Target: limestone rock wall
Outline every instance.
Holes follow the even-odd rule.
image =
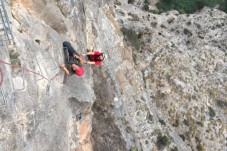
[[[166,150],[223,150],[226,146],[225,142],[226,134],[226,90],[227,86],[226,79],[226,41],[227,17],[225,13],[214,9],[205,8],[200,12],[189,15],[180,14],[175,11],[162,14],[154,14],[142,10],[143,1],[138,1],[128,4],[129,1],[95,1],[87,0],[83,1],[49,0],[14,0],[7,3],[13,32],[16,44],[7,48],[1,48],[1,60],[13,63],[41,74],[44,78],[31,73],[13,68],[7,65],[0,64],[5,76],[2,88],[7,98],[7,106],[0,108],[1,132],[0,150],[40,150],[113,151],[141,150],[145,151]],[[72,76],[64,78],[64,73],[60,70],[58,65],[63,63],[63,55],[62,44],[65,40],[70,41],[76,50],[81,53],[86,52],[86,48],[92,48],[107,53],[108,59],[100,66],[91,66],[85,65],[85,75],[81,77]]]

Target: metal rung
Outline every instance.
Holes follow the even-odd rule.
[[[0,31],[4,31],[5,34],[4,34],[7,38],[10,44],[12,42],[10,41],[12,38],[13,44],[14,42],[15,44],[14,39],[10,26],[10,22],[8,18],[7,12],[4,5],[4,1],[2,0],[0,0],[0,5],[1,3],[0,7],[1,5],[0,12],[0,21],[1,19],[0,23],[3,25],[3,29],[0,30]]]

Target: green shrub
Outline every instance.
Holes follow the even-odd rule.
[[[159,134],[157,138],[157,144],[158,148],[162,148],[167,146],[171,143],[169,139],[166,135]]]
[[[199,143],[196,147],[198,151],[205,151],[204,146],[203,145]]]
[[[129,150],[132,151],[138,151],[138,149],[134,147],[133,147]]]
[[[151,26],[155,28],[157,27],[157,22],[151,22]]]
[[[144,0],[143,10],[148,11],[149,11],[149,7],[150,3],[149,0]]]
[[[146,119],[148,120],[148,124],[149,123],[153,121],[153,115],[152,115],[149,113],[148,112]]]
[[[201,9],[205,6],[213,7],[219,4],[220,4],[220,9],[226,12],[227,12],[227,0],[160,0],[156,5],[160,12],[163,12],[168,11],[174,9],[178,10],[181,13],[194,13],[196,11]]]
[[[128,42],[138,51],[140,50],[140,47],[141,43],[138,36],[140,35],[138,34],[136,34],[135,31],[131,30],[133,29],[122,28],[121,30],[125,37]]]
[[[204,126],[203,122],[199,121],[197,121],[196,124],[202,127],[204,127]]]
[[[216,102],[217,106],[223,108],[227,107],[227,102],[220,100],[216,100]]]
[[[171,151],[178,151],[178,149],[176,145],[175,147],[170,150]]]
[[[166,125],[165,121],[163,119],[159,119],[159,121],[162,125]]]
[[[176,118],[173,124],[171,124],[175,127],[178,127],[179,125],[179,120],[177,119]]]
[[[181,137],[184,142],[185,140],[185,136],[182,134],[178,135]]]
[[[184,119],[184,121],[183,121],[186,126],[189,126],[190,124],[188,120]]]
[[[127,14],[133,18],[129,20],[133,21],[139,21],[140,20],[138,16],[135,14],[129,13]]]
[[[135,1],[136,0],[128,0],[128,4],[133,4]]]
[[[209,111],[209,114],[211,118],[215,117],[216,113],[215,115],[215,112],[212,107],[208,107]]]
[[[18,51],[17,53],[14,49],[10,49],[9,52],[10,60],[11,64],[21,67],[21,62],[19,58],[20,55]],[[12,68],[12,72],[17,74],[21,72],[23,70],[19,68]]]
[[[222,0],[222,1],[219,8],[223,11],[227,13],[227,0]]]

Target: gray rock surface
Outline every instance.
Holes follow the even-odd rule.
[[[224,150],[226,146],[227,128],[226,124],[227,72],[226,55],[227,51],[227,14],[215,9],[205,8],[199,12],[190,15],[180,14],[176,11],[160,14],[153,14],[142,10],[143,1],[136,0],[130,5],[127,0],[117,1],[93,1],[89,0],[81,1],[51,0],[47,1],[31,0],[13,0],[6,3],[16,44],[8,47],[0,47],[0,60],[12,63],[40,74],[42,77],[25,70],[16,69],[6,64],[0,64],[2,70],[4,74],[4,79],[1,89],[1,102],[7,101],[0,109],[0,150],[6,151],[11,150],[43,151],[47,150],[60,151],[66,150],[87,151],[119,151],[138,150],[142,151],[169,150],[189,151],[194,150]],[[70,41],[75,49],[83,54],[88,47],[107,53],[108,59],[100,66],[93,66],[85,65],[85,75],[81,77],[71,76],[64,79],[64,72],[57,66],[63,62],[63,55],[62,44],[65,40]],[[149,6],[155,10],[155,6]],[[150,3],[155,4],[156,0]]]

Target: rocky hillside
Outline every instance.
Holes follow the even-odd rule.
[[[227,21],[227,13],[214,9],[206,8],[191,15],[179,14],[176,10],[161,14],[156,14],[142,10],[145,2],[138,0],[132,2],[127,0],[117,1],[99,0],[95,1],[89,0],[80,1],[70,0],[13,0],[6,2],[9,18],[16,44],[5,47],[0,47],[0,60],[17,65],[30,71],[19,69],[6,64],[0,64],[4,77],[1,89],[2,94],[1,101],[5,98],[6,104],[0,108],[0,150],[5,151],[15,150],[38,151],[59,151],[154,151],[158,150],[175,151],[210,150],[221,151],[226,150],[227,124]],[[59,64],[63,63],[62,41],[69,41],[78,52],[85,53],[87,48],[92,48],[108,53],[108,59],[100,66],[84,65],[85,73],[84,77],[70,76],[65,76],[63,71],[59,68]],[[155,10],[155,5],[148,6]],[[29,71],[37,72],[39,75],[35,74]],[[149,4],[155,4],[155,0]]]

